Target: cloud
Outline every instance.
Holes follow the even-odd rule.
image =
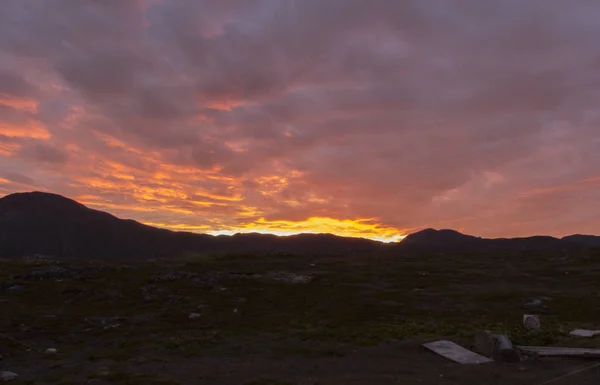
[[[86,199],[98,207],[141,220],[201,230],[256,229],[288,229],[294,222],[320,227],[309,218],[327,218],[342,222],[378,217],[373,229],[404,229],[453,226],[479,235],[524,235],[528,232],[569,233],[571,228],[598,233],[587,206],[574,200],[582,190],[564,189],[559,212],[552,196],[544,193],[535,203],[522,198],[527,192],[553,189],[595,177],[600,167],[599,63],[600,5],[584,0],[567,3],[559,1],[428,1],[296,0],[66,1],[7,0],[0,3],[0,158],[17,176],[36,168],[34,180],[46,189]],[[563,212],[568,221],[552,220]]]
[[[34,96],[36,91],[35,87],[17,73],[5,70],[0,70],[0,98],[28,98]]]
[[[55,164],[61,164],[66,162],[69,157],[67,153],[61,149],[53,146],[41,143],[37,144],[23,148],[20,153],[21,156],[40,162]]]
[[[5,179],[11,182],[21,185],[29,186],[34,185],[34,180],[25,175],[18,174],[9,172],[3,172],[1,176]]]

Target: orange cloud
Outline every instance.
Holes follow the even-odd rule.
[[[7,97],[0,97],[0,105],[2,105],[13,108],[19,110],[30,112],[36,112],[38,107],[38,102],[32,99],[21,98]]]
[[[231,98],[222,98],[224,99],[216,100],[216,99],[204,105],[208,108],[216,110],[225,111],[230,111],[234,108],[243,104],[244,104],[244,101],[238,100],[234,100]]]
[[[107,145],[107,146],[124,150],[138,154],[142,153],[141,151],[127,145],[123,142],[113,137],[99,132],[93,131],[93,134]]]
[[[11,156],[18,152],[22,147],[21,145],[14,143],[0,143],[0,155],[5,156]]]
[[[40,123],[32,120],[29,120],[27,124],[24,125],[12,124],[4,122],[0,122],[0,135],[2,135],[13,138],[21,138],[44,139],[49,139],[50,135],[46,128]]]

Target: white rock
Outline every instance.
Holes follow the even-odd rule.
[[[190,313],[188,317],[190,319],[195,319],[200,317],[201,315],[198,313]]]
[[[57,349],[53,348],[49,348],[45,350],[46,354],[52,355],[57,354]]]
[[[540,329],[540,319],[538,315],[533,315],[525,314],[523,317],[523,323],[526,329],[534,330],[536,329]]]
[[[4,382],[12,381],[18,377],[19,376],[15,373],[7,371],[4,371],[0,373],[0,380]]]

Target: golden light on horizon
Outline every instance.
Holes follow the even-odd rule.
[[[376,223],[375,219],[342,220],[326,217],[312,217],[302,221],[291,221],[283,220],[269,221],[262,218],[254,222],[212,231],[211,226],[203,225],[173,224],[150,222],[142,222],[148,225],[178,231],[184,231],[201,232],[213,235],[233,235],[239,233],[251,233],[270,234],[280,236],[288,236],[306,233],[311,234],[319,234],[326,233],[344,237],[364,238],[387,243],[399,241],[406,237],[408,231],[386,226]]]

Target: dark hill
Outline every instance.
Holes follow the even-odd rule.
[[[122,220],[104,212],[90,209],[70,199],[54,194],[34,192],[13,194],[0,199],[0,255],[6,257],[31,255],[36,253],[60,257],[77,258],[93,258],[150,257],[166,255],[171,250],[180,248],[185,249],[187,245],[199,246],[204,245],[208,246],[213,238],[207,235],[176,233],[147,226],[131,220]]]
[[[107,213],[88,208],[73,200],[58,195],[39,192],[11,194],[0,199],[0,257],[18,257],[40,254],[63,258],[98,259],[162,258],[179,255],[187,252],[200,253],[267,253],[280,252],[296,254],[329,255],[372,255],[378,253],[398,255],[406,253],[500,253],[536,250],[560,250],[568,248],[600,247],[600,237],[576,235],[561,239],[540,236],[525,238],[499,239],[486,239],[463,234],[453,230],[440,230],[428,229],[409,235],[401,243],[387,244],[360,238],[347,238],[326,234],[305,234],[283,237],[259,234],[238,234],[231,236],[221,236],[171,231],[147,226],[132,220],[123,220]]]
[[[600,236],[587,235],[575,234],[576,235],[567,236],[562,238],[562,241],[572,244],[587,247],[600,247]]]
[[[497,238],[493,239],[483,238],[463,234],[453,230],[444,229],[440,230],[428,229],[409,235],[400,243],[399,247],[408,252],[456,253],[478,253],[485,252],[489,253],[498,252],[504,253],[508,252],[554,250],[559,250],[567,248],[579,247],[580,246],[577,242],[567,243],[557,238],[546,236],[536,236],[524,238]]]
[[[340,254],[373,252],[385,246],[378,242],[357,238],[346,238],[325,234],[305,234],[287,237],[257,234],[239,234],[232,236],[214,236],[203,234],[170,231],[145,225],[132,220],[123,220],[107,213],[87,208],[73,200],[58,195],[39,192],[13,194],[0,199],[0,257],[17,257],[38,254],[67,258],[150,258],[169,257],[188,252],[261,253],[281,252],[307,254]]]

